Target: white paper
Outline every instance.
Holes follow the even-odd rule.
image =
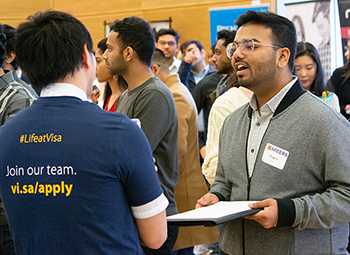
[[[222,217],[228,215],[241,212],[252,210],[253,209],[249,208],[248,204],[256,202],[257,201],[221,201],[213,205],[192,210],[182,213],[166,217],[168,218],[166,219],[175,219],[179,220],[184,219],[194,219],[198,220],[203,219],[214,219]]]

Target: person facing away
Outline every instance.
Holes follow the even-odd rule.
[[[10,71],[11,71],[15,80],[26,88],[29,92],[35,99],[39,96],[37,94],[29,84],[28,85],[24,79],[23,71],[22,74],[21,78],[18,77],[17,72],[19,69],[19,67],[16,59],[16,55],[14,51],[14,44],[16,32],[16,29],[9,25],[3,23],[2,27],[4,32],[6,36],[6,57],[5,61],[3,65],[3,69],[5,72]]]
[[[191,93],[195,87],[203,78],[212,73],[215,73],[215,67],[208,65],[206,65],[205,60],[206,53],[204,48],[201,42],[197,40],[188,40],[181,45],[181,50],[183,57],[183,59],[178,71],[179,76],[182,83],[188,88]]]
[[[177,141],[178,129],[178,125],[177,116],[174,99],[169,88],[156,77],[155,78],[151,70],[151,62],[155,47],[155,40],[153,32],[148,22],[136,16],[132,16],[121,20],[117,20],[111,27],[107,42],[107,49],[103,56],[106,61],[109,71],[111,75],[120,75],[125,79],[128,85],[128,89],[122,94],[117,102],[116,108],[116,112],[124,113],[130,118],[137,118],[141,123],[141,127],[148,140],[155,159],[155,163],[158,168],[158,177],[162,186],[165,195],[170,202],[166,210],[167,216],[177,213],[177,209],[174,194],[175,187],[178,180],[179,170],[178,145]],[[168,227],[168,239],[159,250],[153,250],[143,247],[146,254],[170,254],[177,237],[178,227]]]
[[[99,83],[107,82],[106,83],[103,96],[103,109],[109,111],[115,112],[116,103],[118,99],[122,92],[124,92],[127,88],[127,84],[125,80],[120,76],[113,76],[110,74],[105,61],[102,56],[107,48],[107,38],[104,38],[98,43],[97,48],[95,55],[96,61],[96,77]]]
[[[163,28],[158,31],[155,35],[156,39],[155,47],[161,50],[165,55],[167,59],[169,67],[170,73],[171,74],[176,74],[178,71],[181,64],[181,60],[177,59],[175,56],[178,51],[179,51],[180,45],[179,43],[180,35],[178,32],[171,28],[165,29]]]
[[[248,88],[254,92],[249,103],[230,114],[226,119],[220,132],[219,155],[216,176],[209,193],[197,201],[197,208],[226,200],[235,201],[247,200],[252,202],[249,207],[262,209],[257,213],[225,223],[220,239],[220,248],[226,253],[235,254],[347,254],[350,214],[350,162],[349,158],[350,128],[348,121],[335,111],[302,88],[297,78],[292,75],[296,46],[296,33],[293,23],[286,18],[270,12],[260,12],[248,11],[236,20],[238,27],[235,39],[229,53],[234,59],[234,67],[237,71],[239,85]]]
[[[175,188],[175,198],[179,213],[195,209],[197,199],[208,192],[208,188],[201,172],[200,168],[197,129],[197,111],[194,100],[186,87],[181,83],[177,74],[170,74],[169,68],[165,54],[160,50],[156,48],[153,56],[151,69],[154,75],[167,85],[171,92],[174,98],[178,117],[178,140],[179,162],[179,177],[178,182]],[[193,245],[217,242],[219,234],[217,228],[211,228],[210,227],[180,227],[179,234],[173,250],[180,250],[185,249],[193,252]]]
[[[7,25],[0,25],[0,126],[1,126],[12,117],[16,115],[21,110],[31,105],[37,97],[36,93],[31,88],[32,93],[17,80],[15,75],[10,71],[5,71],[6,62],[11,63],[8,59],[8,53],[11,45],[9,45],[11,37],[6,36],[9,32]],[[3,206],[3,205],[0,199],[0,254],[14,254],[14,246]]]
[[[125,116],[102,110],[95,104],[87,101],[87,96],[91,93],[96,67],[91,36],[85,26],[78,20],[69,14],[50,10],[29,16],[28,21],[19,25],[16,38],[15,50],[18,62],[33,83],[35,87],[41,90],[41,97],[8,121],[0,129],[0,137],[2,144],[0,151],[1,172],[0,191],[10,228],[14,241],[16,254],[143,254],[141,244],[154,248],[160,247],[167,237],[165,209],[168,203],[163,193],[155,171],[151,150],[142,130]]]
[[[322,67],[318,53],[315,47],[311,43],[305,42],[298,42],[297,46],[297,50],[295,59],[294,74],[298,77],[301,84],[303,88],[311,92],[337,111],[340,112],[339,100],[337,96],[334,92],[326,91],[325,88],[324,76]]]

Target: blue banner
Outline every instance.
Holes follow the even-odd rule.
[[[244,13],[248,10],[259,11],[268,11],[269,3],[264,5],[254,5],[246,6],[248,5],[242,6],[234,6],[215,8],[209,8],[210,14],[210,25],[211,45],[213,45],[216,41],[217,32],[224,29],[231,30],[237,30],[237,27],[234,22],[238,17],[239,15]]]

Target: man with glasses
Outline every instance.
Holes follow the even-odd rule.
[[[303,90],[297,78],[292,76],[296,47],[296,33],[293,23],[285,18],[269,12],[260,12],[248,11],[235,21],[239,27],[233,44],[228,46],[228,55],[237,71],[238,83],[254,92],[250,102],[232,113],[226,119],[220,132],[219,155],[216,177],[210,192],[197,201],[197,208],[228,200],[235,201],[247,200],[252,202],[249,206],[253,208],[263,209],[255,214],[227,222],[224,226],[220,239],[220,248],[230,254],[347,254],[348,237],[350,216],[350,162],[349,157],[350,127],[346,119],[315,97]]]
[[[156,48],[160,49],[165,55],[168,61],[169,66],[170,74],[176,74],[181,64],[181,60],[177,59],[175,56],[180,47],[179,41],[180,37],[179,33],[170,27],[169,29],[160,29],[156,34],[156,45],[155,43]]]

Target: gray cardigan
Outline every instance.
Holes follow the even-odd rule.
[[[348,254],[345,250],[348,244],[350,212],[350,125],[347,120],[309,92],[305,93],[298,80],[282,100],[270,122],[260,146],[252,177],[248,177],[246,158],[246,147],[251,119],[251,109],[248,103],[229,115],[225,121],[220,134],[219,156],[216,179],[209,192],[217,194],[223,200],[261,200],[269,198],[278,198],[279,213],[278,226],[272,229],[265,229],[255,221],[242,219],[234,220],[226,223],[220,237],[220,246],[222,250],[231,254]],[[268,143],[288,151],[289,155],[283,170],[262,162],[262,156]]]

